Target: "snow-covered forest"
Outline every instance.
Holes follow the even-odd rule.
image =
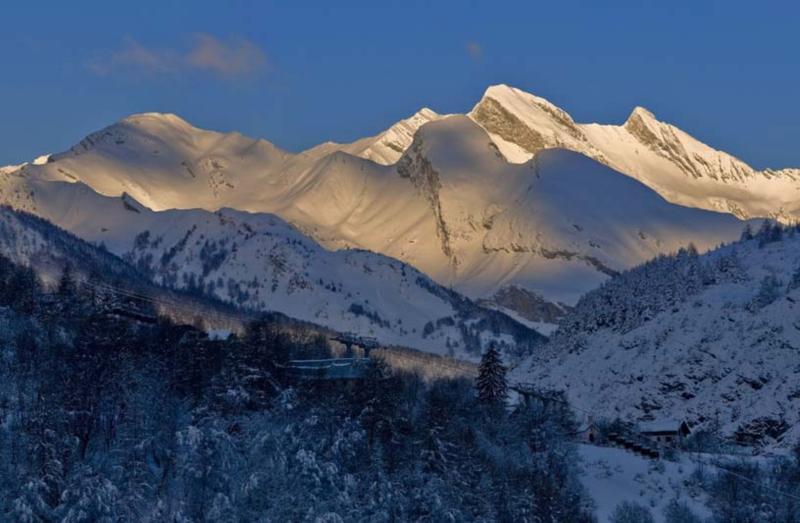
[[[480,401],[470,380],[450,379],[430,382],[377,365],[359,389],[297,384],[282,374],[280,364],[287,359],[320,356],[326,341],[295,328],[264,321],[252,323],[242,337],[213,341],[196,328],[163,322],[148,324],[108,314],[95,295],[66,272],[53,292],[45,292],[32,271],[0,258],[0,313],[3,326],[0,383],[0,514],[10,521],[484,521],[589,521],[591,506],[578,481],[575,447],[563,436],[574,424],[569,416],[554,418],[531,409],[508,412],[497,401]]]
[[[746,446],[790,448],[799,442],[797,400],[800,396],[799,328],[796,305],[800,297],[800,240],[796,226],[781,226],[768,221],[752,232],[747,228],[741,240],[699,256],[691,247],[670,256],[663,256],[620,275],[584,297],[561,324],[544,349],[516,368],[512,378],[567,391],[571,404],[592,411],[597,416],[640,422],[662,419],[682,419]]]
[[[485,352],[476,380],[464,378],[427,379],[377,362],[357,388],[293,380],[284,370],[287,359],[324,357],[331,351],[325,338],[300,324],[263,320],[253,321],[242,335],[213,341],[202,330],[161,319],[151,324],[111,313],[107,299],[82,282],[67,268],[53,288],[44,288],[33,270],[0,257],[0,493],[0,515],[8,521],[330,521],[593,521],[605,501],[589,495],[597,468],[590,446],[578,450],[579,423],[569,408],[520,403],[509,409],[506,371],[496,349]],[[645,502],[625,501],[616,506],[608,521],[701,521],[687,500],[706,506],[714,521],[798,521],[799,503],[773,495],[775,491],[800,495],[800,452],[777,461],[742,461],[729,465],[741,475],[717,472],[713,467],[695,469],[685,483],[683,497],[664,501],[664,510],[655,513]],[[648,475],[670,477],[670,470],[651,462]]]

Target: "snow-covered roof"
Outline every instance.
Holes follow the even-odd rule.
[[[678,432],[685,423],[683,420],[665,419],[667,420],[655,420],[655,421],[639,423],[638,425],[641,433],[655,433],[674,432]],[[688,424],[685,425],[688,429]]]

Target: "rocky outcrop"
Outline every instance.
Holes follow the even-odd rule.
[[[435,218],[437,235],[440,240],[442,252],[449,258],[454,266],[458,264],[450,243],[450,232],[443,216],[441,203],[439,198],[441,186],[439,174],[433,167],[431,163],[422,153],[422,138],[416,137],[410,148],[397,164],[397,171],[401,177],[410,179],[419,192],[428,202]]]
[[[696,179],[707,177],[714,180],[727,181],[744,181],[755,174],[754,170],[739,160],[729,155],[712,150],[714,154],[700,154],[696,152],[690,152],[682,140],[680,135],[681,131],[673,126],[657,121],[654,115],[645,109],[637,107],[624,124],[624,128],[643,145],[680,168],[686,174]]]
[[[473,112],[473,119],[489,132],[507,141],[518,145],[530,153],[534,154],[548,146],[548,142],[542,134],[527,126],[497,101],[487,97],[482,100],[475,108]]]
[[[536,322],[556,323],[567,313],[572,309],[568,306],[560,303],[548,301],[539,294],[517,286],[508,286],[500,289],[489,299],[479,302],[488,305],[495,305],[515,312],[525,319]]]

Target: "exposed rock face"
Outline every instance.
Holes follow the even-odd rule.
[[[458,264],[450,245],[450,234],[448,226],[443,217],[440,196],[441,184],[439,174],[433,167],[431,163],[422,153],[422,138],[416,138],[409,150],[397,164],[397,171],[401,176],[411,180],[421,195],[428,201],[436,221],[436,231],[441,243],[442,252],[449,258],[454,266]]]
[[[681,139],[681,131],[673,126],[657,121],[652,113],[642,108],[636,108],[625,123],[624,128],[641,143],[657,154],[661,156],[680,168],[684,173],[697,179],[706,177],[716,180],[726,181],[730,180],[742,182],[754,174],[754,170],[742,162],[731,156],[720,153],[713,155],[704,155],[697,152],[690,152]]]
[[[543,149],[559,147],[581,153],[646,184],[671,202],[687,206],[729,213],[741,218],[769,217],[785,222],[800,220],[800,203],[795,196],[800,188],[800,169],[787,169],[758,171],[732,155],[708,146],[675,126],[659,121],[649,110],[636,107],[623,125],[578,124],[565,112],[546,100],[504,85],[489,87],[469,116],[490,134],[499,153],[512,163],[524,163]]]
[[[497,291],[487,302],[516,312],[522,317],[533,322],[541,322],[554,324],[570,311],[572,307],[562,304],[548,301],[538,294],[516,286],[507,286]]]
[[[423,125],[442,117],[428,108],[423,108],[411,117],[399,122],[380,135],[380,139],[371,147],[360,154],[361,157],[386,165],[395,163],[411,144],[417,131]]]
[[[506,109],[498,102],[492,98],[486,97],[474,108],[473,119],[489,132],[518,145],[530,153],[534,154],[549,145],[542,134],[528,127],[518,118]]]
[[[362,139],[350,144],[339,146],[333,143],[329,146],[336,148],[353,155],[361,157],[382,165],[391,165],[396,163],[411,145],[418,129],[427,123],[443,118],[444,117],[428,108],[423,108],[412,116],[398,122],[385,131],[375,136]]]
[[[579,151],[594,158],[598,153],[593,150],[581,128],[573,121],[569,114],[546,100],[504,85],[499,85],[488,88],[485,95],[468,115],[494,137],[520,148],[525,154],[522,158],[512,153],[510,160],[515,162],[524,161],[544,148],[565,148]]]

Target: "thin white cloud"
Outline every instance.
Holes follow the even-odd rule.
[[[187,66],[201,70],[207,70],[223,76],[231,76],[248,75],[266,68],[267,60],[263,51],[250,41],[240,38],[235,39],[228,42],[224,42],[209,34],[199,34],[194,36],[194,45],[189,53],[185,56]]]
[[[237,78],[250,76],[265,70],[267,66],[267,55],[254,43],[246,39],[238,37],[222,40],[210,34],[200,33],[192,36],[190,45],[185,50],[150,48],[129,37],[124,39],[121,48],[106,56],[88,63],[89,68],[97,74],[106,75],[121,71],[140,73],[151,75],[175,75],[195,71],[209,73],[226,78]]]

